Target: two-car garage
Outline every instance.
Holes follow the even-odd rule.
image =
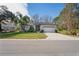
[[[43,31],[46,32],[52,33],[53,32],[54,33],[55,32],[55,28],[43,28]]]
[[[46,33],[49,32],[50,33],[54,33],[56,28],[55,25],[41,25],[40,28],[42,30]]]

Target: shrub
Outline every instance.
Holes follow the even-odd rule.
[[[55,29],[55,33],[58,33],[57,29],[56,31]]]
[[[39,31],[42,33],[45,31],[43,30]]]
[[[79,29],[76,29],[76,35],[79,36]]]
[[[30,32],[34,32],[34,27],[32,26],[29,27],[31,28],[27,31]]]
[[[71,35],[76,35],[76,29],[72,29],[71,31],[70,29]]]
[[[76,32],[79,33],[79,29],[76,29]]]
[[[59,33],[66,34],[67,35],[71,35],[71,32],[66,30],[62,30],[64,31],[59,31]]]
[[[79,34],[79,29],[73,29],[71,30],[67,30],[57,31],[60,33],[68,35],[77,35],[78,32]]]

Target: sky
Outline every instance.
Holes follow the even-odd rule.
[[[40,16],[49,15],[47,16],[52,16],[52,18],[53,18],[57,17],[60,13],[60,11],[64,8],[64,4],[62,3],[29,3],[28,6],[29,15],[32,16],[36,14],[38,14]]]
[[[52,18],[53,18],[57,17],[62,9],[63,9],[64,5],[65,4],[59,3],[0,3],[0,7],[2,5],[4,5],[8,7],[8,11],[9,10],[16,14],[16,12],[19,12],[24,15],[32,16],[36,14],[38,14],[40,16],[49,15],[47,16],[52,16]]]
[[[14,12],[12,13],[16,14],[16,12],[20,12],[23,16],[25,15],[29,15],[28,12],[27,8],[28,9],[27,7],[29,6],[27,4],[21,3],[0,3],[0,6],[5,5],[3,6],[7,6],[9,11]]]

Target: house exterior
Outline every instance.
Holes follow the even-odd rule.
[[[43,30],[45,32],[51,32],[49,33],[55,32],[56,28],[57,27],[53,24],[41,24],[40,26],[40,30]]]
[[[1,24],[1,25],[3,32],[11,32],[16,30],[16,26],[14,22],[10,20],[5,21],[3,20]]]
[[[39,24],[39,30],[45,32],[45,33],[48,32],[52,33],[55,32],[56,28],[56,25],[53,23],[43,23],[39,22],[41,23],[37,23],[32,26],[35,26],[35,29],[37,25],[37,28]]]

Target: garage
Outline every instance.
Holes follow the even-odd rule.
[[[53,32],[54,33],[55,32],[55,28],[43,28],[44,33],[45,32],[49,32],[49,33]]]
[[[56,26],[50,25],[41,25],[41,30],[42,30],[46,33],[54,33],[56,28],[54,27]]]

